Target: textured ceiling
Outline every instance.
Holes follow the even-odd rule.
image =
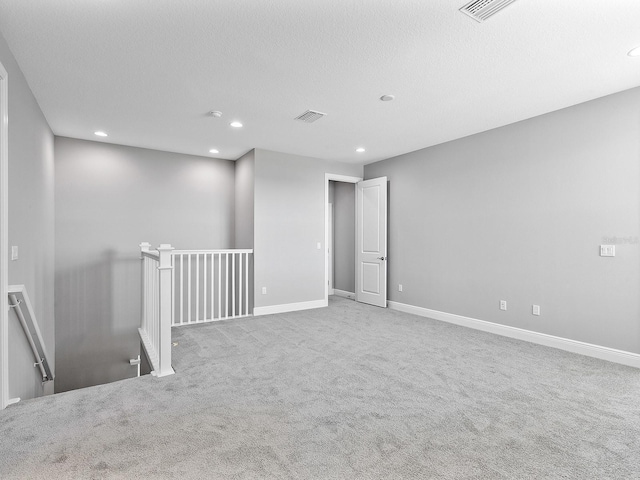
[[[107,142],[199,155],[217,147],[220,158],[235,159],[253,147],[340,161],[368,163],[518,121],[640,85],[640,58],[627,57],[627,51],[640,44],[640,0],[518,0],[482,24],[459,12],[465,0],[0,0],[0,29],[22,69],[55,135],[95,140],[94,130],[108,131]],[[328,115],[312,124],[292,120],[309,108]],[[236,119],[245,123],[243,129],[231,129],[229,122]],[[210,109],[224,112],[220,119],[206,116]],[[380,102],[382,94],[395,94],[396,101]],[[354,152],[360,146],[367,148],[364,154]]]

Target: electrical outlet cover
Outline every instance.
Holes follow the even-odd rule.
[[[615,245],[600,245],[600,256],[603,257],[615,257]]]

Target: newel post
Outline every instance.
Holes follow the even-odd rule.
[[[159,324],[160,329],[159,342],[159,350],[158,354],[159,358],[160,371],[156,372],[158,377],[169,375],[175,373],[171,365],[171,329],[173,317],[172,267],[172,251],[175,249],[168,244],[162,244],[158,247],[159,259],[158,273],[159,277]]]
[[[151,247],[150,243],[146,242],[143,242],[139,244],[139,246],[141,250],[141,252],[149,252]]]

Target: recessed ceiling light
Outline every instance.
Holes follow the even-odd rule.
[[[380,98],[381,101],[393,101],[395,98],[395,96],[393,95],[382,95]]]
[[[241,122],[237,121],[234,121],[230,123],[230,126],[235,128],[239,128],[243,127],[243,124]]]
[[[213,154],[217,154],[220,152],[216,149],[210,149],[209,152]]]
[[[365,148],[360,147],[356,149],[356,152],[360,153],[364,153],[365,152]]]
[[[107,133],[106,133],[102,131],[97,131],[93,133],[97,136],[103,137],[107,137],[108,136]]]
[[[640,56],[640,46],[634,48],[628,52],[628,56],[635,57],[636,57]]]

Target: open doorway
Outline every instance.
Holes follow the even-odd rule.
[[[363,181],[357,177],[351,177],[329,174],[325,175],[325,243],[327,247],[325,255],[325,302],[328,303],[329,292],[351,298],[357,301],[385,308],[387,307],[387,197],[388,181],[386,177],[375,178]],[[336,202],[340,202],[340,198],[353,198],[353,203],[342,201],[344,207],[336,208]],[[340,227],[335,219],[341,216]],[[338,254],[335,248],[339,248],[344,255]],[[352,280],[355,276],[355,286]],[[344,183],[351,185],[340,186]],[[340,228],[340,233],[335,232]]]
[[[334,181],[329,182],[329,193],[328,220],[327,227],[329,234],[327,245],[329,268],[329,294],[354,299],[356,286],[355,271],[356,260],[355,256],[356,248],[356,209],[355,205],[356,197],[356,188],[354,183]]]
[[[362,181],[362,177],[356,177],[332,174],[325,174],[325,244],[327,248],[327,255],[325,255],[325,301],[328,301],[330,289],[332,289],[332,294],[354,297],[355,283],[350,289],[351,279],[355,277],[355,235],[356,231],[355,216],[355,187],[358,182]],[[345,248],[351,248],[351,261],[345,251]],[[349,194],[352,196],[350,201],[346,198]],[[350,225],[348,218],[352,218]]]

